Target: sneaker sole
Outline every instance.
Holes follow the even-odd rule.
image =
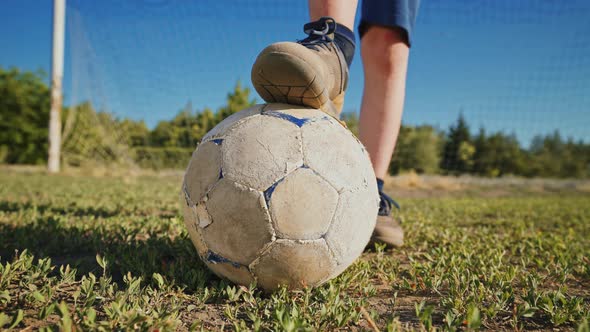
[[[374,236],[373,238],[372,236],[367,246],[369,248],[373,247],[376,244],[385,244],[386,249],[391,249],[395,248],[397,249],[403,247],[404,243],[403,238],[395,237],[384,237]]]
[[[378,216],[376,225],[370,240],[370,244],[378,243],[385,244],[389,248],[398,248],[403,246],[404,242],[404,231],[400,224],[399,225],[399,220],[395,220],[390,216]]]
[[[251,78],[253,85],[260,96],[267,102],[274,102],[301,105],[319,109],[323,108],[330,99],[324,81],[312,64],[304,59],[290,53],[271,51],[263,51],[258,57],[252,69]]]

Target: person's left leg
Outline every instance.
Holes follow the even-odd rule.
[[[361,36],[361,50],[365,79],[359,127],[361,140],[369,153],[376,176],[381,200],[379,214],[372,241],[394,246],[402,246],[404,234],[398,219],[391,218],[392,205],[397,205],[383,190],[383,179],[387,173],[399,132],[404,103],[406,78],[411,34],[420,0],[374,0],[363,3],[361,24],[359,28]]]
[[[383,179],[387,173],[389,165],[395,146],[401,123],[404,102],[406,74],[409,52],[409,48],[402,30],[376,26],[371,26],[366,32],[361,41],[361,48],[365,77],[365,81],[359,125],[360,139],[367,149],[376,175],[381,198],[379,214],[372,241],[398,247],[403,245],[404,234],[399,221],[391,218],[391,211],[393,202],[383,191]]]
[[[370,26],[361,41],[361,48],[365,79],[359,125],[360,139],[368,150],[377,178],[383,179],[386,175],[395,146],[401,123],[405,94],[405,84],[409,53],[409,49],[403,30],[377,26]]]

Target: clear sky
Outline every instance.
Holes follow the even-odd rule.
[[[550,1],[536,0],[445,1],[423,0],[414,34],[410,62],[404,123],[412,125],[427,124],[447,128],[462,111],[474,131],[482,125],[489,131],[514,132],[526,146],[534,134],[545,133],[558,129],[567,136],[590,142],[590,0]],[[101,109],[110,111],[118,116],[144,120],[152,128],[159,120],[169,119],[190,100],[196,109],[219,107],[237,80],[248,86],[251,65],[259,51],[271,42],[304,38],[301,25],[307,21],[307,6],[305,0],[194,0],[67,0],[65,87],[66,104],[91,99]],[[0,4],[0,66],[50,71],[52,0],[3,0]],[[345,111],[358,112],[362,94],[363,78],[360,57],[357,50],[352,67]]]

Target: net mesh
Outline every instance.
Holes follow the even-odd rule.
[[[589,141],[590,111],[590,20],[590,4],[586,1],[501,1],[476,2],[452,1],[423,1],[421,5],[413,39],[402,130],[390,169],[393,174],[411,169],[421,172],[472,172],[488,175],[509,174],[551,176],[550,172],[523,170],[527,163],[539,163],[535,155],[556,153],[549,145],[557,143],[561,159],[575,159],[575,153],[590,153],[580,140]],[[298,1],[259,0],[244,2],[224,0],[191,2],[171,0],[89,1],[69,0],[67,10],[66,102],[69,108],[65,115],[63,157],[67,164],[77,165],[87,161],[136,167],[147,165],[162,167],[171,166],[161,158],[188,158],[200,135],[224,114],[221,108],[232,109],[230,93],[242,99],[236,105],[246,105],[253,97],[262,102],[250,89],[250,68],[259,51],[273,41],[302,39],[302,24],[307,21],[307,5]],[[363,84],[360,56],[358,50],[353,63],[344,117],[352,129],[356,128]],[[564,171],[564,165],[557,166],[559,175],[589,176],[589,160],[581,158],[574,170]]]

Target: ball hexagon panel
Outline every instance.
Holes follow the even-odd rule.
[[[301,137],[299,128],[292,123],[279,118],[263,115],[246,119],[233,129],[231,134],[224,139],[222,146],[222,165],[224,177],[258,190],[265,190],[280,179],[303,164],[301,149]]]
[[[186,202],[184,193],[181,193],[180,201],[183,208],[184,222],[186,226],[191,240],[194,246],[195,246],[200,257],[204,257],[204,256],[208,250],[204,242],[200,233],[199,224],[199,218],[197,215],[196,206],[189,206]]]
[[[272,243],[268,250],[263,253],[258,260],[254,262],[250,268],[256,278],[258,283],[263,289],[270,290],[274,290],[280,285],[285,285],[291,288],[300,288],[303,286],[313,287],[318,285],[325,280],[332,272],[336,265],[330,253],[325,241],[323,239],[300,242],[292,240],[280,239]]]
[[[326,232],[334,215],[338,200],[338,194],[332,186],[308,168],[299,168],[288,175],[282,180],[265,192],[265,196],[269,202],[269,209],[278,237],[283,238],[309,240],[318,238]]]
[[[362,162],[360,166],[360,170],[364,174],[360,176],[367,179],[366,188],[369,192],[368,194],[379,202],[378,190],[376,180],[376,176],[368,152],[362,143],[355,137],[354,137],[358,142],[361,148],[361,153],[364,157],[367,162]]]
[[[205,243],[210,250],[230,261],[244,265],[248,265],[256,258],[259,251],[273,239],[274,233],[264,198],[262,193],[224,178],[218,182],[208,195],[208,199],[205,204],[208,212],[211,217],[211,223],[201,230]]]
[[[326,279],[326,280],[330,280],[337,277],[338,276],[342,273],[356,261],[356,257],[349,260],[349,261],[338,263],[338,264],[332,272]]]
[[[238,124],[241,120],[251,116],[254,116],[261,113],[261,110],[266,106],[262,104],[258,104],[246,109],[240,111],[229,116],[222,121],[217,125],[202,138],[203,142],[211,140],[223,138],[230,130],[234,125]]]
[[[221,173],[221,148],[218,143],[211,141],[200,144],[193,154],[185,174],[184,181],[184,186],[188,195],[189,204],[195,204],[203,198],[207,192],[217,181],[220,177]]]
[[[354,190],[366,186],[369,180],[374,182],[374,174],[372,179],[368,179],[371,164],[367,157],[363,146],[350,132],[335,121],[324,121],[312,122],[301,127],[302,133],[304,163],[318,173],[335,187],[338,191],[345,190]]]
[[[375,226],[378,212],[378,196],[376,191],[371,186],[361,190],[340,193],[340,197],[334,218],[325,236],[325,239],[339,264],[349,264],[361,254],[368,243]]]

